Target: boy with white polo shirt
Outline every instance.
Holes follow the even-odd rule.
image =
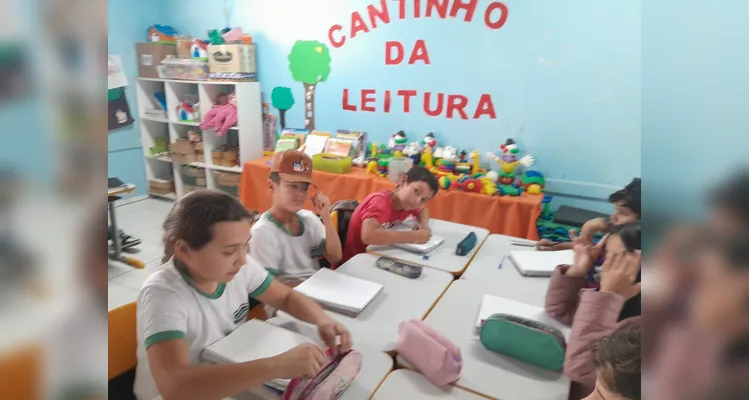
[[[252,239],[250,243],[250,254],[281,281],[294,285],[306,280],[320,268],[319,259],[322,255],[332,264],[339,262],[342,256],[342,247],[330,214],[330,202],[319,190],[311,199],[314,212],[302,210],[308,196],[309,189],[312,184],[312,161],[306,154],[292,149],[274,154],[270,171],[269,188],[272,194],[273,203],[270,209],[259,218],[252,228]]]

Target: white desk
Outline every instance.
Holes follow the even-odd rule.
[[[483,294],[491,294],[501,296],[505,294],[498,290],[491,290],[492,286],[469,279],[453,281],[453,283],[425,320],[429,325],[460,347],[463,359],[462,378],[457,381],[456,385],[490,397],[506,400],[567,400],[569,390],[569,379],[561,373],[544,370],[485,349],[475,334],[475,324]],[[399,358],[398,363],[402,365],[408,365]],[[521,296],[532,300],[531,296]],[[543,306],[542,302],[533,304]]]
[[[531,247],[513,245],[512,242],[527,243],[535,243],[534,241],[502,235],[492,234],[486,240],[464,273],[460,278],[465,280],[491,282],[500,293],[505,297],[522,301],[522,299],[516,298],[515,294],[537,297],[544,301],[550,281],[550,277],[525,277],[521,275],[508,256],[511,250],[522,250],[535,251]]]
[[[460,274],[466,267],[489,233],[487,229],[466,225],[431,218],[429,224],[433,234],[446,238],[443,244],[428,254],[428,259],[424,259],[422,255],[392,246],[368,246],[367,251],[376,254],[381,255],[411,263],[442,270],[455,274]],[[459,256],[455,254],[458,243],[466,237],[470,232],[474,232],[477,238],[476,246],[466,256]]]
[[[452,281],[454,277],[446,272],[424,267],[420,278],[411,279],[377,268],[374,264],[378,256],[370,254],[359,254],[337,269],[337,272],[379,283],[385,287],[360,314],[354,318],[329,311],[326,312],[350,330],[354,344],[364,343],[380,351],[390,351],[396,348],[398,326],[402,321],[415,318],[422,319]],[[278,315],[288,319],[294,319],[289,315],[280,311]]]
[[[483,400],[484,398],[464,390],[451,385],[445,388],[440,388],[432,384],[422,375],[416,372],[405,369],[400,369],[390,373],[372,398],[372,400],[392,400],[397,399],[420,400],[434,399],[455,400]]]
[[[362,354],[362,367],[356,378],[339,399],[346,400],[355,400],[366,399],[371,396],[382,381],[391,370],[393,365],[391,357],[361,342],[354,348]],[[270,324],[257,320],[251,320],[236,330],[241,335],[233,337],[232,346],[225,346],[216,354],[203,356],[214,361],[220,360],[238,362],[247,361],[255,357],[247,357],[253,352],[250,346],[241,346],[241,343],[258,343],[259,351],[267,351],[269,347],[273,347],[273,340],[279,330],[285,327],[281,324]],[[272,390],[265,387],[260,387],[233,397],[237,400],[272,399],[280,399],[279,395]],[[290,332],[296,337],[292,339],[296,344],[307,342],[322,345],[315,330],[311,336]],[[242,329],[258,323],[264,328],[258,329]],[[242,331],[247,332],[246,338],[242,335]]]

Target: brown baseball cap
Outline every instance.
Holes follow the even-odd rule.
[[[302,152],[294,150],[285,150],[274,154],[270,171],[278,173],[281,179],[290,182],[301,182],[312,183],[312,161],[309,156]]]

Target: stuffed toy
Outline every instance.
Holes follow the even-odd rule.
[[[222,136],[233,126],[237,123],[237,117],[236,98],[235,94],[230,94],[220,93],[215,99],[213,108],[207,113],[200,126],[202,130],[211,128],[216,132],[218,136]]]

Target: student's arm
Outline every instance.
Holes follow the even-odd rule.
[[[584,223],[582,227],[580,232],[580,236],[586,244],[592,244],[594,237],[596,233],[605,231],[607,226],[607,222],[605,218],[595,218]]]
[[[427,208],[422,208],[417,215],[417,229],[419,229],[430,230],[429,225],[430,214]]]
[[[329,262],[334,264],[339,262],[342,257],[342,248],[340,240],[330,214],[321,215],[324,228],[324,239],[325,243],[324,256]]]
[[[275,308],[285,311],[300,320],[317,325],[322,340],[334,351],[339,350],[346,353],[351,347],[351,339],[350,334],[344,326],[330,318],[317,303],[306,296],[280,283],[274,279],[267,288],[260,294],[255,297],[263,303]],[[340,346],[337,346],[336,338],[340,338]]]
[[[363,221],[361,237],[363,243],[369,245],[390,245],[402,243],[426,243],[430,237],[429,231],[422,230],[408,231],[394,231],[382,229],[377,219],[370,218]]]

